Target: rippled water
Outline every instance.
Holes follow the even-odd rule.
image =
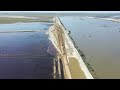
[[[91,65],[93,69],[95,74],[95,78],[120,78],[120,42],[120,23],[117,22],[107,21],[95,18],[78,17],[71,16],[69,17],[60,17],[61,20],[67,29],[71,31],[71,33],[70,35],[74,40],[76,44],[79,48],[84,54],[86,58],[86,61]]]
[[[32,23],[21,23],[7,24],[0,24],[0,30],[47,30],[49,26],[50,27],[52,24],[52,23],[38,22],[34,22]]]
[[[53,74],[52,76],[53,70],[53,60],[54,56],[49,53],[48,54],[49,41],[47,35],[46,36],[45,32],[15,32],[11,33],[0,33],[0,78],[13,78],[32,79],[49,79],[53,78]],[[46,30],[52,25],[47,23],[42,23],[36,22],[38,23],[24,23],[6,24],[0,24],[0,30]]]

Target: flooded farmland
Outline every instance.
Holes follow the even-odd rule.
[[[120,40],[120,13],[112,13],[110,14],[106,12],[106,15],[103,11],[103,13],[73,13],[75,12],[67,13],[66,11],[62,13],[55,12],[53,13],[47,13],[45,10],[45,13],[39,12],[24,12],[8,12],[4,13],[0,12],[0,79],[67,79],[67,73],[69,77],[71,73],[72,78],[80,78],[85,74],[88,80],[90,75],[97,79],[111,79],[120,78]],[[62,35],[56,30],[64,31],[64,34]],[[64,52],[66,48],[67,52],[66,55]],[[61,49],[62,54],[60,54],[59,49]],[[66,59],[62,58],[62,56],[66,56]],[[65,64],[64,60],[69,60]],[[65,66],[69,66],[67,70]],[[66,32],[67,29],[70,32]],[[75,44],[76,50],[74,47]],[[84,76],[83,78],[87,79]],[[70,74],[68,72],[69,69]],[[84,74],[82,73],[84,70]]]
[[[120,42],[120,23],[118,22],[109,21],[100,19],[101,18],[92,18],[76,16],[66,16],[64,17],[60,17],[61,20],[65,27],[71,32],[70,35],[73,39],[75,43],[75,44],[82,52],[85,56],[84,55],[84,59],[89,65],[92,69],[92,71],[91,71],[94,77],[97,78],[103,79],[106,78],[120,78]]]
[[[22,23],[4,24],[0,24],[0,32],[3,31],[5,32],[0,33],[0,78],[5,79],[44,79],[52,79],[53,77],[53,63],[54,55],[50,53],[54,53],[49,51],[48,48],[55,49],[50,47],[52,46],[51,44],[46,34],[46,33],[48,29],[51,25],[51,23],[44,22],[33,22],[29,23]],[[26,32],[15,32],[13,31],[18,31],[16,30],[26,30]],[[40,30],[36,32],[32,32],[35,30]],[[10,30],[12,30],[12,32],[7,32]],[[31,32],[29,32],[29,30],[34,30]],[[28,33],[27,31],[28,29]]]

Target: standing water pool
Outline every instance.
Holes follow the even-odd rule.
[[[53,77],[53,62],[54,56],[52,55],[48,52],[49,42],[50,42],[46,34],[46,32],[51,25],[52,25],[51,23],[33,22],[31,23],[22,23],[4,24],[0,24],[0,31],[4,31],[4,33],[0,33],[0,78],[4,79],[16,79],[14,78],[21,79],[52,79]],[[21,30],[43,30],[40,32],[11,32],[13,33],[7,32],[5,33],[6,29],[7,31],[10,30],[14,31]]]

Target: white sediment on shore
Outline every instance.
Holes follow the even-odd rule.
[[[93,18],[105,20],[110,21],[116,22],[120,22],[120,19],[108,18],[101,18],[97,17],[99,18],[95,17],[86,16],[85,18]]]
[[[57,43],[53,40],[55,39],[52,33],[52,30],[54,30],[54,26],[51,26],[48,31],[49,35],[49,38],[59,53],[62,54],[58,47],[57,48]]]
[[[91,16],[92,17],[88,16],[87,16],[84,18],[96,18]]]
[[[89,71],[87,67],[82,59],[82,58],[79,54],[73,43],[70,38],[68,34],[67,30],[65,30],[65,29],[60,22],[59,20],[59,24],[62,28],[65,34],[65,36],[68,40],[70,45],[73,49],[74,51],[73,50],[74,55],[78,61],[80,65],[80,66],[84,73],[87,79],[93,79],[93,77]]]
[[[75,57],[78,61],[80,65],[80,67],[83,71],[87,79],[93,79],[93,78],[86,66],[82,59],[82,58],[79,54],[77,50],[73,44],[70,38],[67,34],[67,32],[65,35],[68,40],[70,45],[73,49],[73,53],[72,57]],[[69,57],[71,57],[70,55]]]
[[[120,22],[120,19],[116,19],[110,18],[99,18],[101,19],[110,21],[119,22]]]
[[[49,38],[59,53],[62,55],[62,53],[58,47],[57,44],[58,46],[56,38],[54,37],[53,30],[55,29],[54,26],[51,26],[48,31],[49,33]],[[67,74],[67,79],[72,79],[71,76],[68,66],[67,62],[65,60],[64,62],[66,70],[65,71]]]
[[[67,52],[67,58],[71,57],[75,57],[78,61],[81,69],[84,73],[87,79],[93,79],[93,77],[89,71],[87,67],[82,59],[82,58],[77,50],[74,45],[68,34],[68,31],[66,30],[65,29],[61,23],[58,18],[54,19],[54,20],[58,21],[57,22],[63,30],[64,32],[65,45]],[[54,37],[52,33],[51,35],[51,33],[54,28],[54,26],[52,26],[49,30],[50,39],[53,43],[53,44],[56,48],[58,51],[59,52],[61,53],[58,47],[57,46],[56,42],[54,41],[55,37]],[[70,49],[71,49],[73,50],[69,52]]]

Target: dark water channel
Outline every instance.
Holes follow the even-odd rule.
[[[3,79],[24,79],[52,79],[53,77],[53,62],[54,56],[52,55],[48,52],[48,48],[50,45],[49,40],[46,34],[46,32],[15,32],[10,33],[0,33],[0,78]],[[47,31],[48,29],[51,25],[50,23],[46,23],[35,22],[31,23],[24,23],[6,24],[0,24],[0,30],[38,30],[43,30]]]

